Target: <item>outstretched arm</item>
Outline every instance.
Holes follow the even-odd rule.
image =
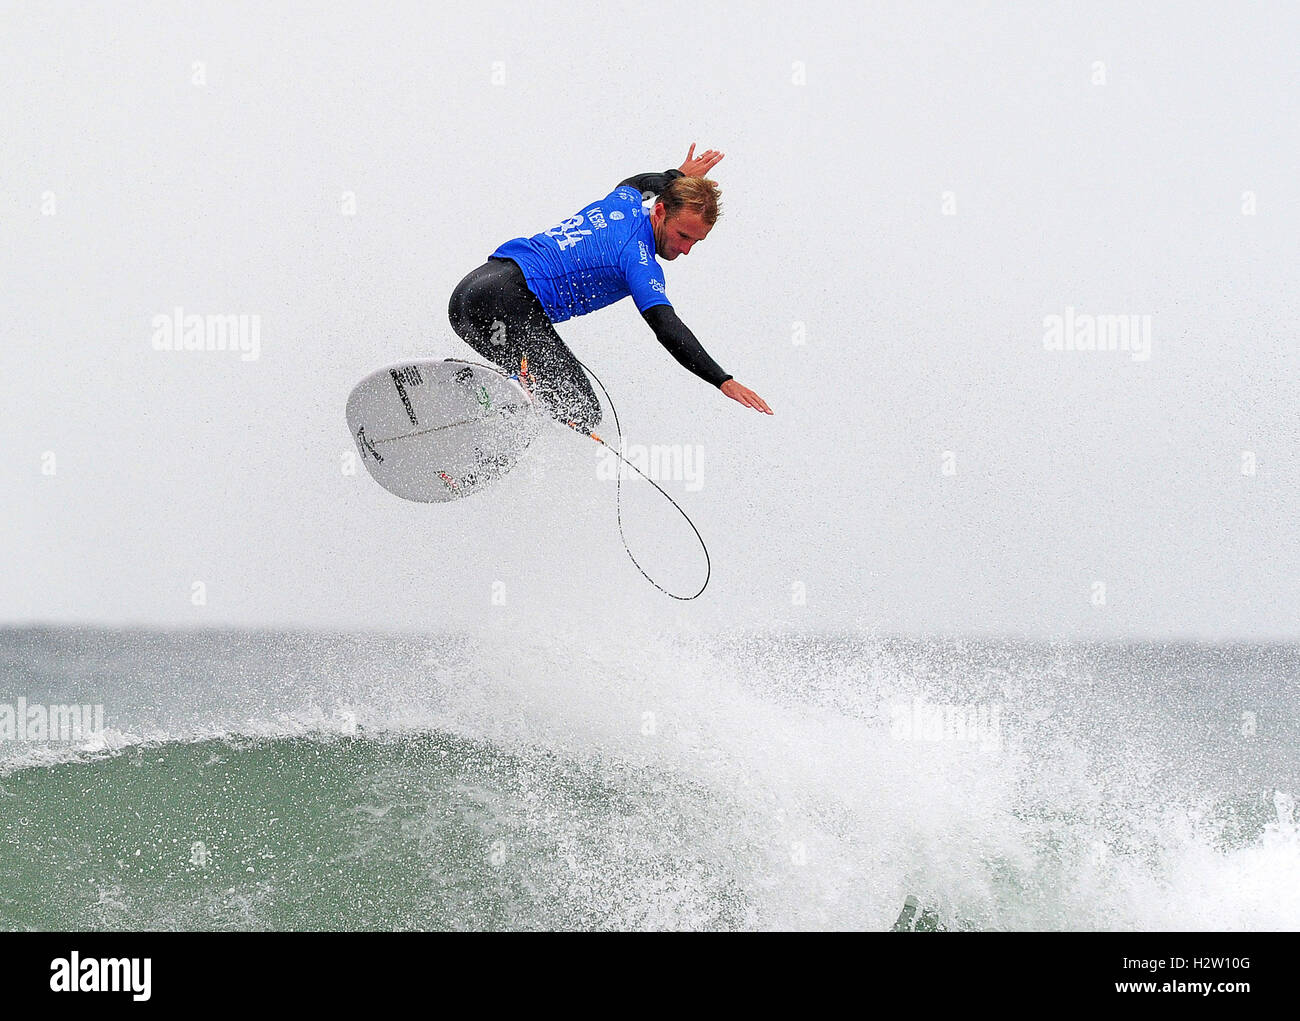
[[[643,317],[655,333],[657,339],[680,364],[715,387],[732,378],[708,354],[693,333],[678,317],[670,304],[659,304],[650,307],[643,313]]]
[[[737,382],[710,357],[693,333],[677,316],[671,305],[661,304],[646,309],[642,316],[654,331],[658,340],[680,364],[701,378],[720,388],[725,395],[749,407],[771,414],[771,410],[757,394]]]

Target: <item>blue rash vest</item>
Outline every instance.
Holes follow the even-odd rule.
[[[641,192],[624,183],[604,198],[588,206],[548,231],[507,241],[494,251],[491,257],[512,259],[520,266],[530,290],[537,296],[552,324],[598,310],[631,294],[639,313],[657,305],[671,305],[665,295],[665,276],[655,257],[655,243],[648,209],[644,207]]]

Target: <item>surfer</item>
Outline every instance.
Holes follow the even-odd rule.
[[[697,158],[693,142],[681,168],[627,178],[612,192],[546,232],[507,241],[458,283],[449,300],[449,318],[455,332],[481,355],[520,379],[553,417],[590,432],[601,420],[600,405],[577,359],[554,329],[554,324],[592,312],[629,295],[659,341],[679,363],[743,405],[772,415],[764,399],[725,373],[676,314],[666,295],[664,274],[655,257],[672,261],[706,238],[720,214],[717,183],[704,177],[725,155],[710,149]]]

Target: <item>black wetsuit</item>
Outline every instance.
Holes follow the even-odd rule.
[[[600,406],[592,387],[571,351],[557,333],[540,300],[529,288],[523,272],[515,260],[492,257],[463,278],[454,290],[449,301],[449,318],[454,331],[476,351],[511,374],[518,370],[522,356],[527,355],[530,375],[536,380],[534,391],[549,413],[561,421],[573,421],[590,430],[601,421]],[[668,303],[648,307],[642,315],[662,345],[686,368],[717,387],[730,378],[710,356]],[[639,189],[644,195],[657,195],[681,172],[673,169],[661,174],[641,174],[619,183]]]

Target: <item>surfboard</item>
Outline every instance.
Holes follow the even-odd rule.
[[[410,362],[378,370],[356,385],[346,403],[346,421],[368,473],[385,489],[403,499],[420,502],[448,502],[478,492],[511,470],[545,422],[519,384],[492,367],[455,359]]]

